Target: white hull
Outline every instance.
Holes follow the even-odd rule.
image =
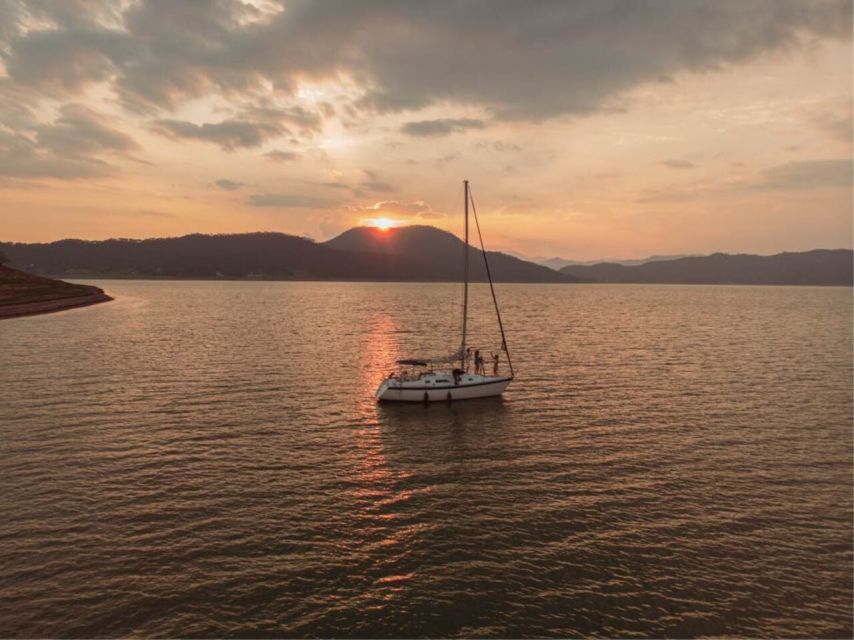
[[[474,376],[469,374],[464,376],[459,384],[437,382],[433,376],[422,379],[409,381],[393,378],[385,379],[376,392],[377,401],[424,402],[444,402],[468,399],[483,398],[501,395],[513,378],[498,376]]]

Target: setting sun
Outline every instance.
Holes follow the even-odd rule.
[[[376,228],[382,231],[386,231],[394,227],[400,226],[402,223],[401,221],[383,217],[379,217],[366,220],[365,225]]]

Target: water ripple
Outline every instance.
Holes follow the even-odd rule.
[[[852,318],[850,290],[836,288],[499,285],[518,377],[504,399],[424,406],[376,406],[370,394],[395,357],[442,350],[457,319],[435,314],[455,291],[450,285],[116,281],[103,283],[117,301],[58,315],[3,321],[0,344],[0,629],[6,637],[233,636],[687,637],[705,635],[763,637],[850,637],[852,633]],[[473,286],[471,340],[487,351],[495,346],[487,288]]]

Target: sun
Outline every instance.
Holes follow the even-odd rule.
[[[385,217],[379,217],[366,220],[365,222],[367,226],[373,227],[381,231],[387,231],[392,228],[400,226],[401,222],[400,221]]]

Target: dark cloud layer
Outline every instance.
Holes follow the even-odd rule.
[[[436,137],[486,127],[491,117],[535,121],[566,114],[583,114],[613,107],[627,91],[641,84],[666,80],[681,72],[702,72],[745,62],[774,50],[789,50],[822,38],[851,39],[853,6],[849,0],[546,0],[532,3],[509,0],[430,1],[410,0],[345,0],[269,2],[263,10],[237,0],[194,2],[158,0],[118,3],[107,0],[0,0],[0,60],[8,76],[0,79],[0,174],[70,178],[103,175],[112,171],[108,156],[126,155],[138,148],[134,140],[100,114],[77,103],[82,93],[98,83],[112,92],[128,111],[145,114],[155,131],[175,139],[204,141],[227,150],[259,147],[284,136],[294,140],[315,135],[336,111],[323,101],[308,109],[296,92],[301,81],[346,78],[363,92],[354,104],[342,105],[341,112],[417,110],[432,105],[473,107],[488,115],[481,118],[443,118],[407,121],[400,130],[409,136]],[[836,164],[772,169],[763,181],[768,189],[784,183],[814,184],[842,174]],[[220,95],[227,105],[216,122],[192,122],[174,112],[190,100]],[[816,115],[815,125],[842,143],[850,139],[850,110]],[[37,120],[42,97],[66,102],[52,123]],[[370,176],[360,187],[377,192],[393,190],[393,186]],[[272,151],[270,160],[293,160],[293,151]],[[258,195],[258,204],[276,199]]]
[[[417,121],[405,123],[401,128],[401,131],[409,135],[425,137],[436,137],[449,135],[458,132],[463,132],[469,129],[483,129],[485,126],[483,121],[479,119],[474,119],[463,118],[459,119],[444,119]]]
[[[667,79],[682,71],[701,72],[744,62],[770,51],[793,47],[817,37],[851,38],[852,4],[846,0],[605,0],[520,2],[515,0],[409,1],[294,0],[281,10],[265,12],[236,0],[217,0],[201,3],[149,0],[131,4],[122,16],[112,3],[80,0],[73,3],[9,2],[3,10],[0,49],[10,76],[20,85],[55,96],[60,92],[71,94],[94,82],[109,81],[125,105],[137,111],[166,112],[188,100],[216,93],[229,97],[259,95],[272,88],[281,95],[293,94],[300,80],[348,76],[364,89],[361,108],[389,111],[420,108],[439,102],[481,106],[499,118],[537,120],[563,114],[582,114],[609,107],[623,93],[639,84]],[[225,138],[240,146],[252,138],[239,134]],[[28,31],[22,26],[34,18],[46,25]]]
[[[76,157],[68,157],[42,151],[30,140],[25,136],[6,133],[0,130],[0,176],[16,178],[53,178],[61,180],[99,177],[110,174],[113,169],[105,162],[96,158]]]
[[[108,117],[82,104],[70,103],[61,107],[57,118],[51,123],[38,123],[29,111],[18,111],[10,122],[15,126],[7,128],[0,126],[0,176],[23,178],[45,178],[70,179],[98,177],[111,174],[115,168],[103,158],[130,157],[129,153],[138,149],[138,145],[129,135],[114,127]],[[5,121],[0,121],[0,125],[6,125]]]
[[[138,145],[130,136],[107,125],[108,119],[90,108],[80,104],[71,103],[60,108],[60,117],[51,125],[45,125],[37,127],[37,138],[42,147],[62,155],[88,155],[100,152],[125,152],[137,149]]]
[[[154,130],[164,135],[177,139],[193,139],[216,144],[225,150],[231,151],[241,147],[248,148],[260,146],[267,140],[277,137],[286,131],[280,124],[265,122],[253,122],[233,119],[215,123],[205,123],[198,125],[191,122],[165,119],[154,121],[153,126]]]

